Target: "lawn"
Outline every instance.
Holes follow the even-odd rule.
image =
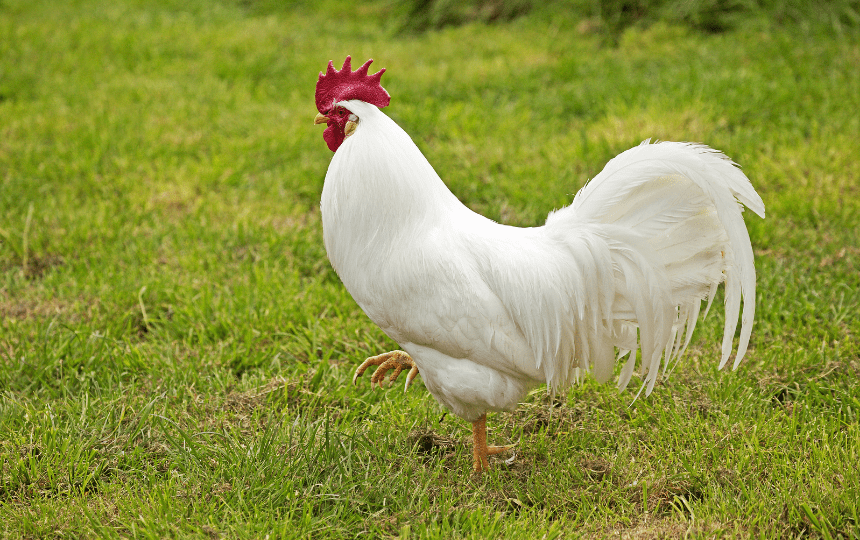
[[[491,538],[860,537],[860,150],[860,25],[848,25],[857,2],[842,1],[839,16],[804,19],[751,11],[725,32],[709,33],[672,20],[635,24],[609,39],[584,2],[556,2],[508,22],[473,22],[420,33],[398,31],[402,10],[388,0],[278,3],[264,0],[0,0],[0,538]],[[351,373],[362,359],[397,347],[356,306],[328,264],[322,240],[318,200],[331,154],[314,124],[314,83],[330,59],[339,64],[347,54],[388,69],[382,81],[393,99],[386,112],[408,132],[461,201],[496,221],[519,226],[539,225],[617,154],[647,138],[699,141],[721,150],[741,164],[768,207],[766,220],[746,212],[758,273],[757,315],[749,353],[736,372],[716,370],[724,314],[716,308],[699,326],[686,356],[647,399],[589,380],[552,399],[540,388],[513,412],[489,415],[489,441],[516,444],[515,456],[502,455],[484,477],[471,476],[470,425],[440,408],[418,380],[406,394],[399,386],[371,391],[366,375],[354,388]]]

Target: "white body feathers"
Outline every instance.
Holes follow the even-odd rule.
[[[738,200],[763,218],[765,206],[743,173],[722,154],[702,145],[669,142],[640,145],[617,156],[578,193],[570,206],[551,213],[543,227],[521,228],[501,225],[469,210],[451,193],[406,133],[374,106],[357,100],[339,103],[360,118],[357,130],[337,149],[327,173],[321,203],[325,245],[332,264],[352,296],[369,317],[414,358],[428,391],[453,412],[471,422],[487,411],[512,410],[530,388],[546,382],[553,390],[572,384],[582,371],[592,371],[599,382],[610,379],[615,363],[628,354],[618,384],[625,388],[634,373],[637,349],[641,350],[640,368],[647,394],[654,387],[662,359],[666,364],[684,351],[697,320],[702,299],[712,300],[719,283],[726,281],[726,322],[720,367],[728,361],[743,298],[742,326],[735,366],[741,361],[748,345],[755,309],[755,275],[752,250]]]

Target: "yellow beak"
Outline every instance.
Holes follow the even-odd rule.
[[[345,125],[345,137],[349,137],[357,128],[357,122],[353,121],[347,121]],[[321,113],[318,113],[314,119],[314,124],[324,124],[328,122],[329,118]]]

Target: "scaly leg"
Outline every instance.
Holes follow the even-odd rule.
[[[382,382],[388,370],[394,370],[388,381],[393,382],[405,368],[410,368],[406,381],[404,392],[410,386],[412,382],[419,373],[418,368],[409,354],[403,351],[398,350],[367,358],[355,371],[353,379],[353,385],[369,366],[374,365],[378,366],[371,377],[371,388],[375,382],[382,388]]]
[[[473,460],[474,470],[477,474],[489,470],[488,455],[494,455],[503,452],[512,448],[512,446],[487,446],[486,437],[486,414],[483,414],[480,418],[473,422]]]

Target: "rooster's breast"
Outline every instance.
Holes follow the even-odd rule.
[[[370,281],[364,283],[362,293],[354,296],[369,317],[415,359],[427,388],[437,399],[466,420],[474,420],[487,411],[511,410],[520,401],[528,390],[543,382],[543,373],[535,364],[534,356],[526,340],[497,295],[488,287],[476,258],[480,252],[475,243],[459,236],[444,236],[439,230],[430,232],[417,242],[410,243],[395,256],[372,272]]]

